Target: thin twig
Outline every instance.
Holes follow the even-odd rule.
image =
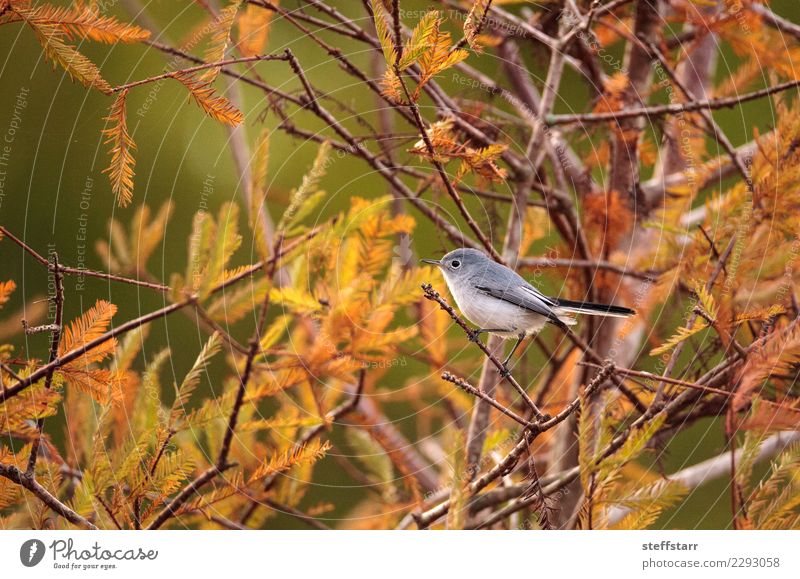
[[[8,374],[18,382],[23,382],[23,378],[18,375],[12,368],[3,362],[0,362],[0,370]],[[4,390],[4,383],[0,377],[0,385],[2,385]]]
[[[23,487],[32,493],[53,511],[66,519],[74,525],[85,528],[94,530],[98,529],[95,525],[64,504],[34,479],[33,474],[24,472],[12,465],[7,465],[0,463],[0,475],[17,484]]]
[[[448,176],[443,165],[437,158],[437,154],[420,113],[418,105],[414,100],[407,87],[399,68],[395,63],[395,72],[403,90],[410,109],[414,117],[419,132],[427,150],[431,162],[434,166],[446,190],[456,205],[460,213],[484,248],[496,261],[505,264],[503,257],[499,254],[481,228],[473,218]]]
[[[169,291],[169,286],[131,278],[104,272],[100,272],[81,268],[70,267],[60,264],[59,269],[62,274],[92,277],[154,289],[163,292]],[[3,236],[7,237],[29,254],[37,261],[52,270],[54,266],[47,259],[14,235],[5,227],[0,224],[0,231]]]
[[[197,295],[190,295],[182,300],[129,321],[58,357],[54,361],[39,368],[17,384],[0,392],[0,403],[18,394],[47,375],[48,371],[53,368],[57,368],[76,359],[110,340],[195,303],[197,299]],[[267,265],[283,257],[295,249],[305,241],[318,234],[321,228],[315,229],[283,246],[281,253],[261,261],[218,284],[210,290],[209,294],[213,295],[261,270]]]
[[[676,482],[688,489],[694,489],[722,476],[728,475],[731,459],[740,461],[743,451],[740,447],[735,452],[727,451],[721,454],[666,476],[666,480]],[[793,443],[800,440],[800,431],[776,432],[760,444],[754,463],[781,452]],[[631,510],[626,507],[611,507],[605,515],[610,526],[623,519]]]
[[[487,472],[472,482],[469,487],[470,494],[474,495],[498,478],[511,472],[524,452],[526,452],[538,434],[554,427],[563,421],[578,409],[580,405],[580,396],[574,400],[555,416],[531,427],[523,429],[518,441],[510,452],[500,462]],[[447,513],[450,507],[449,499],[422,514],[414,517],[419,528],[426,528]],[[591,397],[602,385],[607,378],[615,369],[612,363],[608,363],[596,375],[594,379],[586,388],[583,396]]]
[[[595,269],[610,271],[625,276],[631,277],[645,281],[653,282],[657,280],[657,276],[641,272],[633,271],[624,267],[610,262],[599,260],[587,260],[563,258],[542,258],[522,257],[518,262],[519,268],[558,267]]]
[[[190,498],[204,486],[225,470],[219,468],[216,464],[204,471],[190,483],[187,485],[157,514],[155,519],[148,525],[147,530],[155,530],[159,528],[176,514],[177,510]],[[226,465],[227,470],[232,465]]]
[[[454,322],[462,328],[470,340],[474,342],[487,358],[498,370],[503,378],[507,380],[521,395],[537,419],[543,418],[543,414],[524,389],[504,366],[500,360],[486,347],[464,321],[430,284],[423,284],[422,287],[425,298],[438,303],[441,309],[450,315]]]
[[[245,362],[245,367],[240,380],[234,404],[229,416],[228,423],[216,463],[221,471],[227,464],[228,456],[237,424],[238,417],[252,372],[255,359],[260,349],[260,342],[266,323],[270,302],[271,292],[267,291],[261,305],[258,320],[249,344],[249,349]],[[268,266],[265,276],[270,288],[273,283],[277,264],[277,260],[272,260]],[[282,231],[277,234],[271,255],[279,255],[284,236],[284,232]]]
[[[64,298],[63,277],[59,265],[57,252],[53,252],[52,257],[54,285],[54,294],[51,298],[55,304],[55,314],[49,353],[49,364],[57,358],[63,331],[63,320]],[[37,433],[32,443],[26,473],[34,478],[36,464],[43,435],[44,417],[40,417],[36,422]],[[48,391],[51,387],[55,368],[53,367],[48,372],[45,378],[44,386]]]
[[[747,102],[796,88],[800,86],[800,80],[793,80],[741,95],[737,96],[669,104],[646,107],[634,108],[604,113],[570,114],[548,115],[544,121],[551,126],[575,123],[587,124],[598,123],[641,117],[658,117],[702,110],[714,110],[738,106]]]
[[[235,58],[223,60],[211,63],[204,63],[196,66],[174,71],[171,71],[114,87],[111,89],[111,93],[116,93],[143,85],[166,79],[189,75],[199,71],[215,68],[220,68],[236,64],[253,62],[268,61],[287,61],[285,54],[280,55],[259,55]]]
[[[463,379],[449,372],[445,372],[441,375],[442,379],[455,385],[472,395],[480,398],[491,405],[499,411],[524,427],[535,427],[535,424],[528,421],[518,415],[508,408],[505,407],[494,399],[476,388]]]
[[[320,435],[328,428],[328,424],[333,424],[349,413],[357,409],[362,398],[366,374],[363,370],[359,376],[359,380],[354,393],[351,398],[340,405],[330,412],[325,422],[306,431],[294,444],[295,449],[301,448]],[[258,501],[253,498],[253,501],[242,516],[240,522],[244,526],[258,507]],[[278,473],[265,478],[262,490],[265,493],[269,492],[278,479]]]
[[[268,290],[260,310],[259,319],[249,344],[249,350],[246,358],[244,371],[240,379],[234,404],[229,416],[228,422],[218,456],[214,465],[202,473],[182,489],[178,494],[159,514],[147,529],[157,529],[176,514],[179,507],[189,499],[192,494],[199,493],[202,488],[217,476],[233,466],[228,459],[237,424],[239,412],[244,401],[246,389],[251,377],[255,358],[259,350],[261,336],[266,321],[270,300],[270,294]],[[277,259],[272,259],[267,267],[267,279],[272,283],[277,265]],[[282,231],[277,237],[273,249],[273,255],[279,255],[283,237]]]

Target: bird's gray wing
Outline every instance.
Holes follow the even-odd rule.
[[[485,294],[512,304],[543,316],[560,327],[565,325],[552,310],[551,306],[555,305],[554,302],[530,286],[514,285],[502,288],[492,286],[485,284],[475,285],[477,290]]]

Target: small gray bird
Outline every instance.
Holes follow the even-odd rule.
[[[619,306],[567,300],[545,296],[514,271],[494,261],[484,253],[474,249],[463,248],[450,251],[441,260],[421,259],[422,262],[438,266],[443,273],[449,289],[463,315],[470,321],[478,326],[476,337],[481,333],[491,333],[506,338],[517,337],[517,341],[504,363],[505,367],[525,337],[538,332],[549,322],[563,329],[577,322],[571,314],[582,314],[617,317],[627,317],[635,314],[634,310]]]

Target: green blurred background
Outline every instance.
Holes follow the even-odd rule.
[[[223,202],[241,199],[241,190],[228,145],[228,131],[188,102],[186,90],[174,80],[131,90],[128,105],[129,127],[137,144],[134,201],[128,209],[117,208],[103,169],[110,160],[101,133],[112,98],[84,88],[45,61],[33,33],[21,24],[0,26],[0,54],[4,55],[0,76],[0,136],[12,136],[0,202],[0,222],[43,254],[55,247],[63,263],[76,266],[82,262],[87,268],[106,269],[93,248],[97,239],[107,239],[109,218],[114,217],[127,225],[135,207],[144,202],[154,210],[170,199],[176,207],[163,244],[150,261],[149,270],[167,283],[172,272],[185,270],[186,242],[194,213],[198,210],[205,180],[214,182],[208,205],[213,213]],[[315,87],[360,111],[374,111],[376,99],[351,79],[316,46],[279,18],[271,29],[269,52],[279,52],[289,46],[299,57]],[[129,319],[165,305],[159,293],[86,278],[83,290],[77,289],[75,278],[66,280],[67,302],[65,319],[71,319],[102,298],[119,305],[117,320]],[[313,159],[317,145],[275,131],[271,137],[269,207],[277,221],[292,187],[297,185]],[[161,73],[171,58],[152,48],[135,45],[108,46],[86,42],[79,48],[98,65],[112,86]],[[322,186],[330,194],[319,218],[332,215],[348,206],[350,196],[377,197],[387,193],[386,183],[359,159],[335,157]],[[721,528],[730,522],[726,479],[700,488],[660,521],[664,527]],[[0,243],[0,280],[15,279],[19,288],[0,318],[4,320],[47,291],[46,271],[10,242]],[[720,428],[705,420],[680,434],[660,457],[658,468],[668,473],[720,452],[725,447]],[[168,343],[172,348],[172,371],[178,378],[189,368],[205,338],[187,317],[174,316],[153,326],[147,350],[153,353]],[[180,46],[204,20],[205,14],[193,1],[154,0],[146,3],[148,16],[162,29],[156,40]],[[715,116],[736,146],[752,138],[754,128],[768,130],[774,117],[770,101],[766,98],[733,111],[720,111]],[[325,461],[320,482],[307,501],[326,500],[339,505],[333,516],[344,516],[357,495],[344,485],[335,463]],[[274,115],[261,115],[267,106],[260,91],[244,85],[246,129],[251,144],[263,127],[275,128]],[[565,75],[556,112],[588,111],[586,84],[572,70]],[[448,247],[444,239],[420,219],[413,243],[418,254],[437,255]],[[291,92],[298,87],[284,62],[257,64],[259,72],[269,84]],[[338,45],[367,71],[372,60],[361,45],[328,33],[322,37]],[[20,353],[41,357],[47,351],[47,336],[16,339]],[[526,48],[524,56],[539,87],[546,64],[546,52]],[[468,62],[493,77],[500,78],[497,58],[487,53]],[[778,14],[800,22],[797,0],[780,0],[770,4]],[[720,52],[718,81],[736,69],[737,58],[727,49]],[[365,18],[361,1],[333,2],[354,19]],[[453,86],[447,74],[438,79],[457,94],[482,100],[481,92]],[[413,418],[398,408],[398,426],[414,441]],[[107,1],[111,13],[126,21],[133,20],[120,3]],[[408,10],[441,7],[433,2],[402,2]],[[322,125],[301,112],[296,123],[319,130]],[[279,529],[303,526],[294,519],[271,519]],[[251,243],[246,238],[237,261],[249,262]],[[585,154],[598,144],[585,139],[576,146]],[[414,364],[397,370],[398,376],[420,370]],[[136,111],[150,100],[149,110],[139,115]],[[15,106],[19,114],[11,131]],[[472,208],[484,209],[470,199]],[[497,189],[508,194],[507,185]]]

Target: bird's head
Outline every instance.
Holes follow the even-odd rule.
[[[439,260],[425,259],[420,260],[425,263],[437,266],[443,273],[447,280],[456,279],[473,275],[477,272],[483,270],[491,260],[488,256],[479,250],[468,248],[459,248],[448,253]]]

